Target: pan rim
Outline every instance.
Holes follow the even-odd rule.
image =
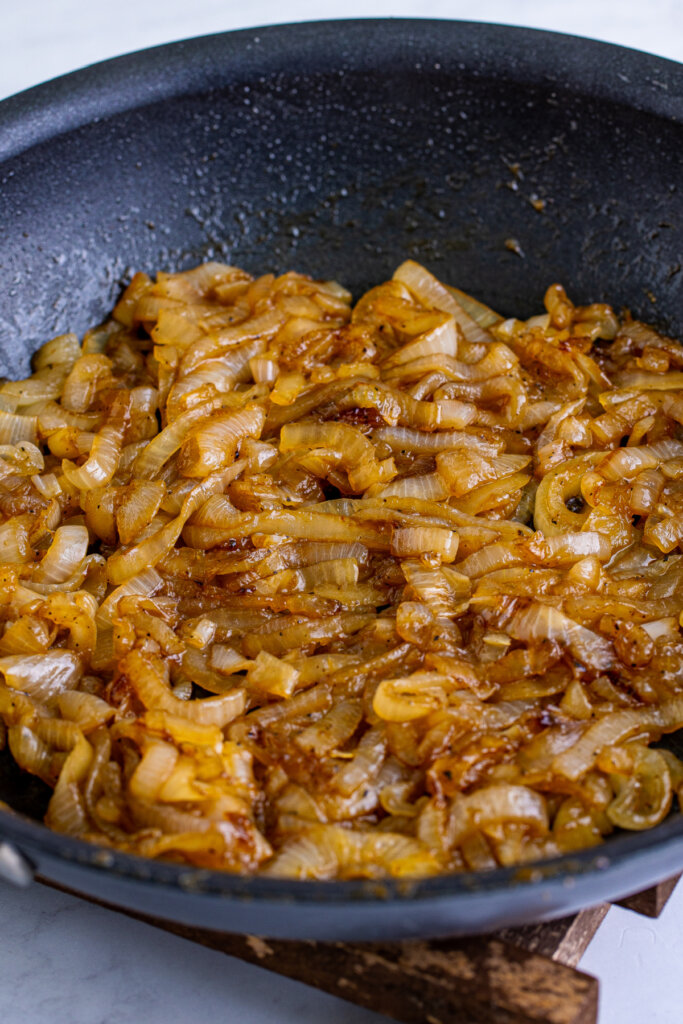
[[[403,45],[408,59],[417,46],[426,43],[449,48],[449,57],[472,61],[473,52],[484,63],[476,73],[496,77],[500,64],[498,57],[515,52],[516,71],[529,83],[557,84],[558,89],[571,84],[576,95],[615,101],[653,115],[683,123],[683,64],[643,51],[572,34],[489,22],[424,18],[349,18],[283,23],[209,34],[149,47],[87,65],[0,100],[0,168],[3,162],[34,146],[99,120],[182,95],[229,86],[245,75],[232,76],[228,57],[232,52],[251,60],[255,70],[265,57],[291,71],[296,48],[302,48],[310,60],[309,43],[314,35],[320,70],[330,69],[325,47],[336,48],[339,55],[341,36],[354,50],[340,52],[350,72],[377,65],[377,48],[371,29],[381,31],[383,44],[394,40]],[[592,74],[569,78],[591,56]]]
[[[194,867],[171,861],[149,859],[55,832],[44,825],[14,811],[0,809],[0,843],[10,843],[40,871],[40,856],[45,855],[92,872],[156,886],[160,890],[185,891],[194,895],[247,902],[322,904],[376,904],[429,902],[452,898],[499,894],[542,886],[545,890],[563,889],[598,876],[608,879],[611,874],[617,874],[626,862],[646,861],[649,855],[680,854],[678,867],[683,866],[683,815],[673,813],[666,821],[652,829],[633,833],[621,833],[601,845],[523,865],[486,870],[451,873],[423,878],[395,878],[332,880],[281,879]],[[656,879],[650,870],[643,876],[641,888],[654,883]],[[669,870],[665,868],[661,877],[667,877]]]

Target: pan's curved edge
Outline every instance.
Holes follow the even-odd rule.
[[[677,874],[683,865],[683,817],[676,816],[652,831],[616,838],[607,845],[526,866],[411,880],[298,881],[237,875],[148,859],[107,849],[55,832],[10,811],[0,811],[0,838],[11,844],[31,865],[36,876],[103,901],[189,925],[281,938],[339,940],[435,937],[489,931],[496,928],[562,916],[588,905],[618,899]]]
[[[469,62],[476,60],[479,74],[496,76],[504,56],[508,70],[512,59],[518,80],[563,84],[570,78],[581,80],[583,92],[597,98],[616,99],[643,111],[678,121],[683,120],[683,73],[678,63],[646,53],[594,40],[542,30],[474,22],[425,19],[374,19],[370,18],[284,24],[209,35],[156,46],[97,63],[26,90],[0,102],[0,162],[50,138],[97,120],[177,95],[224,87],[237,79],[230,58],[239,56],[239,77],[275,62],[292,71],[298,51],[305,54],[309,67],[317,54],[321,72],[329,69],[325,49],[343,38],[348,71],[370,68],[382,48],[390,43],[403,49],[408,60],[426,53]],[[438,59],[425,66],[425,74],[433,70]]]

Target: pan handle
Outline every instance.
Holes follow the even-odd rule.
[[[18,887],[26,887],[34,881],[35,870],[33,865],[27,857],[17,848],[12,844],[3,840],[0,844],[0,878]]]

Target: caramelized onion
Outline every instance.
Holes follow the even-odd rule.
[[[238,268],[213,262],[178,274],[135,275],[109,319],[84,337],[61,335],[42,347],[29,380],[0,383],[0,733],[16,763],[53,789],[45,820],[53,829],[144,856],[170,858],[196,867],[295,878],[398,878],[517,865],[598,844],[613,830],[653,828],[683,796],[683,761],[652,744],[683,726],[683,441],[683,347],[601,304],[577,307],[560,285],[550,285],[539,317],[506,319],[409,260],[354,304],[343,287],[292,273],[253,277]]]

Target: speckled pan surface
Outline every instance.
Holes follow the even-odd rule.
[[[507,314],[536,312],[548,282],[560,279],[579,302],[608,300],[683,336],[683,200],[680,189],[683,154],[683,70],[680,65],[611,46],[548,33],[468,23],[394,20],[319,23],[258,29],[178,43],[107,62],[39,87],[0,104],[0,372],[19,375],[36,345],[66,328],[81,331],[104,315],[131,270],[185,267],[214,256],[256,271],[292,268],[343,281],[356,292],[388,275],[408,255]],[[190,923],[283,937],[381,938],[474,931],[565,912],[642,887],[683,869],[683,819],[678,814],[650,833],[617,837],[600,848],[521,872],[506,870],[428,880],[412,885],[283,882],[196,871],[109,853],[48,831],[29,819],[40,815],[44,792],[5,761],[0,764],[0,796],[19,813],[0,812],[0,873],[18,849],[41,875],[107,900]]]

